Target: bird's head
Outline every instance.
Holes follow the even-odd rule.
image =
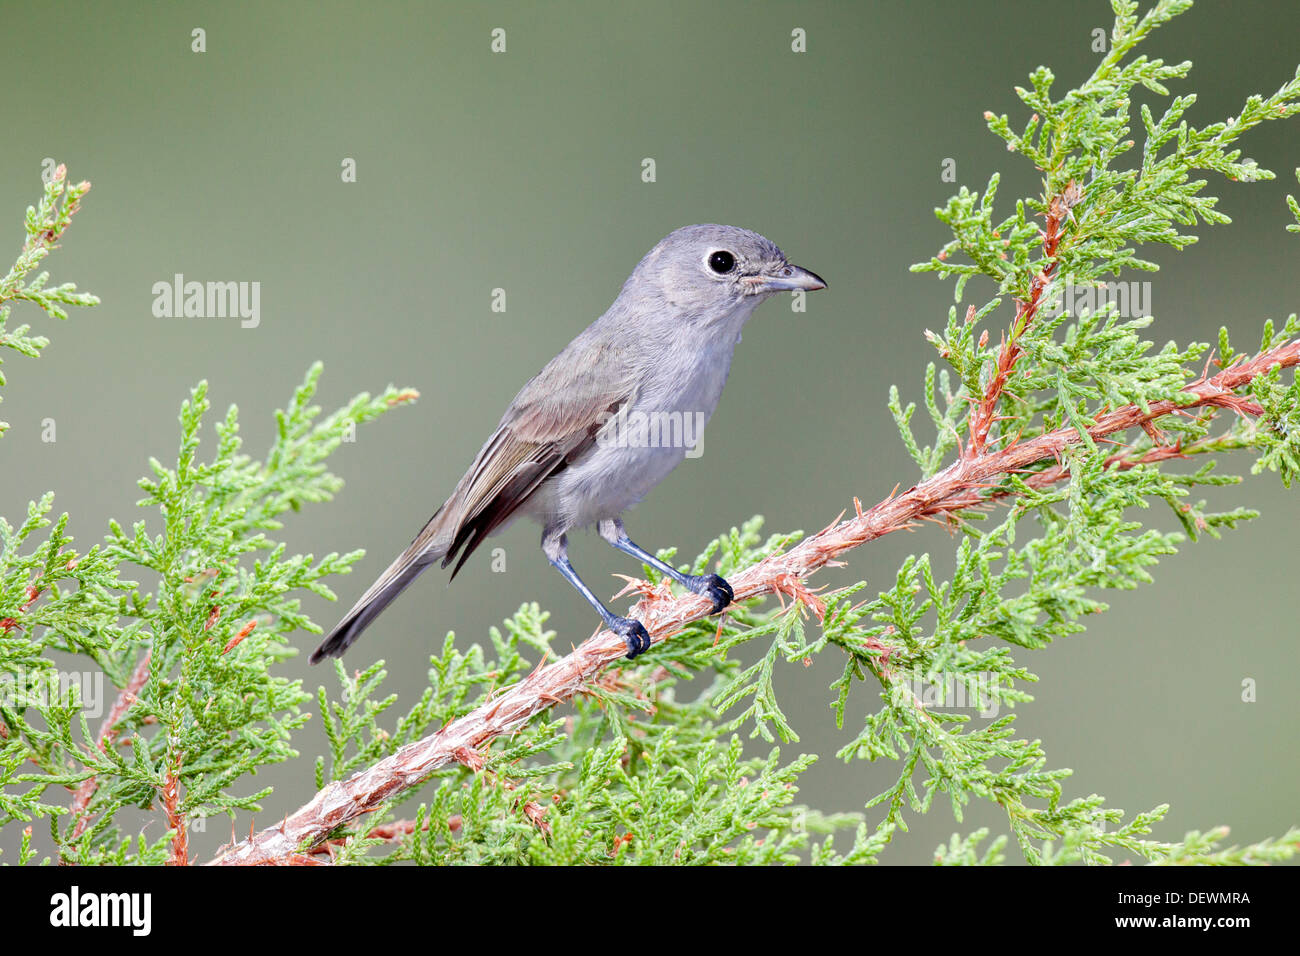
[[[697,318],[721,317],[741,311],[748,313],[767,296],[784,291],[812,291],[825,288],[827,283],[811,271],[789,263],[778,245],[756,232],[728,225],[704,224],[683,227],[672,232],[647,253],[624,285],[623,295],[635,294],[645,299],[647,292],[674,311]]]

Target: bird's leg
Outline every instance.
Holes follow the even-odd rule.
[[[633,659],[650,648],[651,639],[644,625],[634,619],[617,616],[606,608],[579,576],[567,557],[567,540],[564,534],[547,531],[543,534],[542,548],[549,561],[572,586],[588,601],[601,617],[606,627],[623,637],[628,648],[627,659]]]
[[[606,519],[598,523],[598,531],[602,538],[617,549],[639,559],[695,593],[709,598],[712,603],[712,614],[720,611],[734,600],[734,593],[727,581],[717,574],[693,575],[684,574],[635,544],[628,536],[621,519]]]

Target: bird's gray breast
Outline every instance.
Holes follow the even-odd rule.
[[[688,456],[697,457],[703,452],[703,430],[718,405],[730,367],[739,330],[716,329],[714,334],[676,341],[657,352],[644,368],[635,396],[608,419],[591,448],[548,482],[543,497],[546,524],[580,528],[617,515],[638,502]]]

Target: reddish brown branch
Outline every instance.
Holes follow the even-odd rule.
[[[117,724],[135,702],[137,695],[148,678],[151,652],[146,651],[126,685],[119,694],[101,726],[98,737],[98,749],[103,753],[112,746],[118,735]],[[82,782],[75,794],[70,811],[76,820],[70,839],[76,840],[83,834],[91,819],[87,811],[98,785],[97,776],[91,776]]]
[[[432,772],[454,762],[481,764],[483,749],[496,738],[521,728],[534,716],[580,693],[605,667],[621,659],[626,649],[623,639],[609,631],[599,631],[562,659],[542,668],[472,712],[342,782],[332,783],[284,821],[223,852],[213,863],[225,865],[302,862],[301,850],[319,844],[332,830],[370,812],[407,789],[418,785]],[[1064,428],[972,458],[963,456],[939,474],[848,519],[838,520],[785,553],[773,555],[729,578],[737,600],[781,592],[816,610],[815,600],[802,581],[846,551],[891,532],[914,526],[919,518],[958,511],[989,500],[988,488],[994,479],[1052,459],[1059,464],[1033,477],[1039,485],[1065,478],[1069,471],[1060,464],[1064,450],[1083,441],[1075,428]],[[1233,392],[1274,366],[1293,367],[1300,363],[1300,340],[1294,340],[1185,388],[1185,402],[1154,401],[1146,412],[1133,404],[1104,414],[1088,432],[1095,442],[1190,407],[1226,408],[1237,414],[1257,413],[1259,408]],[[710,607],[707,599],[691,594],[676,599],[656,589],[639,600],[634,611],[657,643],[668,639],[685,625],[705,617]],[[1179,454],[1175,446],[1150,453],[1153,461]]]
[[[397,842],[414,833],[417,825],[414,820],[406,819],[374,827],[366,833],[364,839],[388,842]],[[341,839],[332,839],[316,845],[308,850],[308,855],[331,855],[334,849],[342,846],[346,842]],[[447,821],[448,832],[456,832],[462,827],[462,818],[460,814],[452,814]],[[429,825],[426,821],[421,830],[428,831]]]
[[[26,613],[40,596],[43,588],[37,585],[29,585],[25,593],[25,601],[16,609],[20,615]],[[11,617],[0,619],[0,629],[7,633],[16,627],[23,629],[17,618]]]
[[[188,830],[184,816],[179,807],[180,799],[180,780],[182,765],[181,753],[178,741],[173,748],[173,758],[165,773],[162,798],[169,829],[173,831],[171,850],[166,865],[171,866],[188,866]]]
[[[1050,284],[1058,268],[1057,255],[1061,244],[1063,224],[1072,216],[1072,210],[1083,198],[1082,188],[1072,179],[1061,195],[1052,197],[1048,204],[1042,242],[1045,257],[1048,261],[1044,268],[1032,278],[1028,298],[1017,301],[1017,310],[1009,333],[1004,336],[992,375],[984,391],[972,410],[969,421],[970,438],[962,452],[963,459],[978,458],[986,449],[989,431],[997,419],[997,408],[1007,382],[1023,352],[1019,345],[1022,335],[1041,309],[1043,293]]]

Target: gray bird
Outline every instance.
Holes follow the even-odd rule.
[[[684,575],[630,541],[619,515],[646,495],[684,459],[718,403],[743,326],[760,303],[777,292],[825,289],[826,283],[814,273],[789,263],[778,246],[752,230],[713,224],[682,227],[664,238],[635,267],[614,303],[521,389],[453,492],[412,542],[371,586],[310,657],[311,663],[343,654],[382,610],[425,569],[439,560],[443,568],[455,560],[452,579],[484,539],[524,513],[542,525],[541,547],[549,562],[589,601],[609,629],[625,638],[630,659],[650,648],[650,636],[640,622],[611,613],[579,577],[567,556],[567,531],[595,524],[602,539],[712,601],[715,614],[734,599],[732,588],[717,574]]]

